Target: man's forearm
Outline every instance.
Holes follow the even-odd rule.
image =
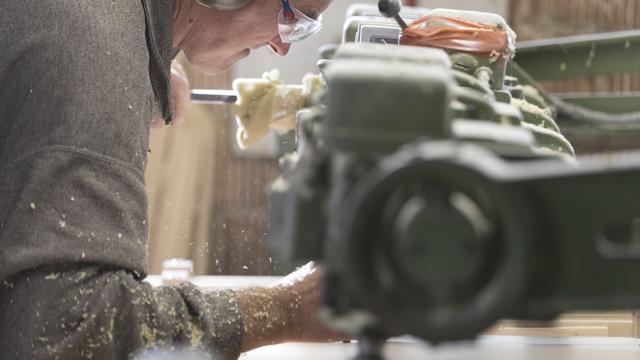
[[[261,346],[285,342],[323,342],[335,340],[345,340],[346,337],[331,331],[324,326],[318,317],[318,312],[322,305],[322,296],[321,291],[324,278],[322,269],[312,264],[308,264],[286,278],[277,287],[267,288],[256,288],[239,291],[238,295],[244,326],[243,351],[247,351]]]
[[[198,349],[213,354],[216,359],[234,360],[239,356],[243,334],[242,317],[236,293],[232,291],[205,292],[189,284],[172,287],[153,288],[148,284],[138,281],[127,271],[104,267],[79,264],[62,268],[55,267],[30,271],[0,284],[0,313],[6,314],[0,324],[0,347],[3,351],[2,359],[49,359],[58,358],[68,360],[92,358],[105,359],[128,359],[137,352],[149,348],[170,348],[181,346]]]
[[[270,345],[295,340],[292,334],[293,323],[295,319],[296,304],[292,294],[284,292],[282,288],[251,288],[237,292],[243,318],[244,332],[242,351],[245,352],[263,346]]]

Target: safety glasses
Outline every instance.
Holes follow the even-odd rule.
[[[288,0],[282,0],[283,9],[280,11],[278,21],[278,29],[281,40],[285,43],[293,43],[305,39],[321,30],[322,26],[322,17],[320,16],[317,20],[311,18],[292,6]]]

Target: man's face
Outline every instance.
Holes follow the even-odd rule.
[[[215,73],[226,69],[236,62],[248,56],[252,50],[264,46],[270,46],[273,51],[282,56],[288,53],[290,45],[282,42],[278,34],[278,15],[281,9],[281,0],[255,0],[253,3],[237,11],[223,12],[213,9],[201,7],[194,4],[195,10],[190,18],[190,27],[180,47],[184,52],[191,64],[200,70],[209,73]],[[316,18],[329,6],[331,0],[292,0],[291,4],[309,17]]]

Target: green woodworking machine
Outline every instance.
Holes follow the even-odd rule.
[[[501,16],[476,12],[414,8],[401,9],[397,1],[380,1],[381,15],[362,5],[351,9],[345,27],[343,45],[324,49],[320,67],[328,88],[298,115],[297,151],[281,158],[283,173],[271,189],[271,216],[270,243],[281,258],[291,261],[315,260],[327,266],[324,317],[330,326],[361,339],[359,359],[378,359],[383,341],[391,336],[411,335],[433,343],[471,339],[500,319],[550,320],[566,311],[640,308],[640,153],[609,153],[576,159],[574,149],[563,133],[565,123],[572,141],[602,135],[638,133],[640,116],[635,112],[640,106],[633,94],[556,97],[546,94],[534,79],[555,78],[633,70],[639,66],[640,34],[635,32],[530,43],[521,46],[516,58],[515,35]]]

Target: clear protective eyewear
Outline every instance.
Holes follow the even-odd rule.
[[[309,17],[291,5],[288,0],[282,0],[283,9],[280,11],[278,21],[278,29],[280,37],[283,43],[291,43],[303,40],[319,32],[322,28],[322,17],[320,16],[317,20]]]

